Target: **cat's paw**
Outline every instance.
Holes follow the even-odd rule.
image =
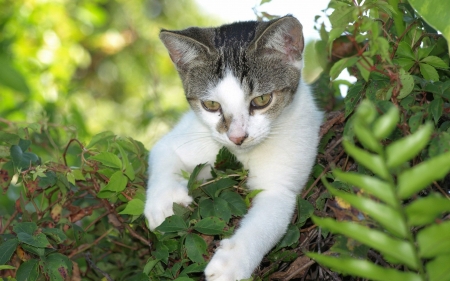
[[[173,202],[185,206],[187,206],[192,203],[193,200],[191,196],[189,196],[186,187],[178,184],[177,186],[173,186],[162,189],[158,189],[158,191],[148,193],[144,211],[144,214],[148,221],[150,230],[154,231],[153,230],[157,227],[163,223],[166,218],[174,214],[173,209]]]
[[[248,256],[245,247],[236,243],[230,239],[225,239],[221,241],[220,246],[207,266],[205,270],[206,281],[234,281],[249,278],[253,270],[249,264]]]

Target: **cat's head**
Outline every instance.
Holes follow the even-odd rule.
[[[214,28],[200,28],[194,27],[179,31],[161,30],[160,38],[167,48],[171,58],[176,66],[182,81],[188,102],[197,115],[211,130],[213,137],[219,142],[229,148],[236,149],[247,149],[261,143],[269,134],[276,119],[291,102],[299,84],[301,72],[304,43],[301,23],[290,15],[278,19],[266,22],[249,21],[235,23]]]

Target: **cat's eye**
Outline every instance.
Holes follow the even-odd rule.
[[[215,112],[219,110],[220,110],[221,106],[218,102],[212,101],[201,101],[201,103],[204,109],[211,112]]]
[[[270,104],[272,100],[272,95],[270,92],[269,94],[265,94],[257,97],[252,100],[251,103],[251,107],[255,109],[260,109],[264,108]]]

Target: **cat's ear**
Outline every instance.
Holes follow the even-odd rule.
[[[304,39],[302,30],[302,26],[296,18],[291,16],[287,16],[273,21],[259,36],[249,47],[250,51],[254,51],[263,55],[280,57],[285,61],[298,65],[302,59],[302,55],[304,47]]]
[[[209,53],[209,49],[207,46],[192,38],[179,33],[174,32],[165,30],[162,30],[160,34],[160,38],[166,47],[169,53],[171,59],[179,70],[185,70],[188,65],[191,65],[197,61],[201,57],[205,54]]]

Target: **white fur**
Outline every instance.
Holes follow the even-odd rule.
[[[301,82],[292,102],[277,119],[271,121],[262,114],[250,115],[248,111],[249,101],[252,97],[245,98],[236,78],[229,73],[220,84],[209,92],[211,100],[220,102],[224,111],[233,114],[234,118],[230,127],[231,134],[239,134],[242,129],[249,134],[248,139],[240,146],[233,145],[226,133],[219,134],[214,128],[220,118],[219,113],[203,112],[196,116],[193,111],[188,112],[174,129],[154,146],[150,158],[150,176],[145,209],[145,214],[152,230],[163,222],[164,218],[173,214],[172,203],[190,204],[193,200],[187,193],[186,183],[178,175],[181,169],[191,171],[197,164],[206,162],[213,163],[217,152],[224,145],[230,149],[249,171],[248,188],[263,190],[255,198],[251,208],[232,237],[221,241],[221,245],[205,269],[207,281],[232,281],[249,278],[264,256],[284,235],[295,208],[296,196],[303,187],[308,178],[317,153],[318,133],[322,118],[322,114],[315,105],[308,86]]]

